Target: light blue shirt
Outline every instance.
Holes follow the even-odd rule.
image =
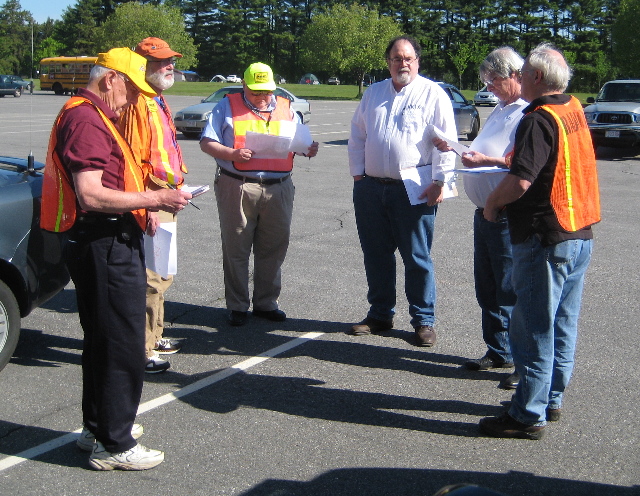
[[[200,138],[208,138],[230,148],[234,147],[233,118],[229,99],[224,97],[214,108],[209,118],[206,126]],[[246,177],[266,179],[275,178],[279,178],[287,175],[288,173],[261,171],[239,171],[234,167],[232,162],[220,159],[215,159],[218,166],[232,173]],[[275,107],[277,102],[274,95],[266,110],[272,111]],[[291,110],[294,122],[299,123],[299,117]]]

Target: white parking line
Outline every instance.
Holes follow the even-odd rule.
[[[173,392],[148,401],[140,405],[137,413],[139,415],[164,405],[209,386],[250,368],[316,338],[325,334],[321,332],[308,332],[299,337],[258,355],[245,360]],[[0,472],[60,447],[76,441],[78,435],[82,429],[76,430],[12,456],[0,460]]]

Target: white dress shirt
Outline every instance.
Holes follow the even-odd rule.
[[[528,106],[527,102],[521,98],[508,105],[501,102],[497,105],[487,119],[479,134],[470,145],[470,149],[484,154],[489,157],[505,157],[514,147],[516,130],[523,115],[522,110]],[[465,192],[471,201],[479,207],[483,209],[488,196],[507,173],[500,173],[462,174]]]
[[[348,145],[350,172],[352,176],[363,175],[386,178],[401,179],[399,170],[420,165],[432,164],[432,179],[446,181],[448,172],[455,168],[455,152],[440,152],[432,145],[432,139],[435,135],[430,125],[436,126],[448,136],[457,136],[452,104],[446,92],[436,83],[421,76],[417,76],[412,82],[396,92],[391,78],[374,84],[367,89],[353,116],[351,124],[351,134]]]

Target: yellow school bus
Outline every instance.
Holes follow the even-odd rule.
[[[72,94],[76,93],[78,88],[86,86],[89,78],[90,71],[98,58],[94,56],[87,56],[67,57],[64,56],[60,57],[55,57],[45,58],[40,61],[40,90],[52,90],[55,94],[60,95],[67,93]]]

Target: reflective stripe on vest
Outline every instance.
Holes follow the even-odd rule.
[[[131,192],[144,192],[144,176],[142,168],[135,160],[129,146],[106,115],[88,99],[82,97],[74,96],[67,101],[61,110],[52,128],[46,160],[42,190],[41,227],[46,230],[56,232],[63,232],[68,230],[74,225],[77,211],[76,196],[72,181],[56,150],[58,126],[64,112],[85,102],[91,105],[98,113],[121,149],[124,157],[124,190]],[[144,232],[146,228],[146,209],[132,210],[135,220]]]
[[[149,153],[149,160],[152,164],[154,176],[173,185],[178,186],[182,184],[184,180],[182,174],[187,172],[176,137],[176,130],[167,105],[162,97],[150,98],[144,96],[148,110],[149,122],[151,129],[151,141]]]
[[[230,102],[233,121],[234,139],[234,149],[244,148],[246,139],[246,133],[250,131],[263,134],[281,136],[281,128],[280,124],[282,121],[293,122],[293,116],[291,115],[289,99],[276,96],[276,106],[267,122],[256,115],[245,105],[242,93],[226,94]],[[232,162],[236,170],[247,171],[291,172],[293,166],[293,153],[289,153],[286,159],[260,159],[254,158],[244,163]]]
[[[545,105],[537,107],[547,112],[554,118],[558,128],[558,153],[551,195],[551,204],[561,227],[567,231],[574,232],[600,221],[600,207],[597,172],[595,155],[591,137],[581,105],[575,97],[571,97],[570,101],[561,105]]]

